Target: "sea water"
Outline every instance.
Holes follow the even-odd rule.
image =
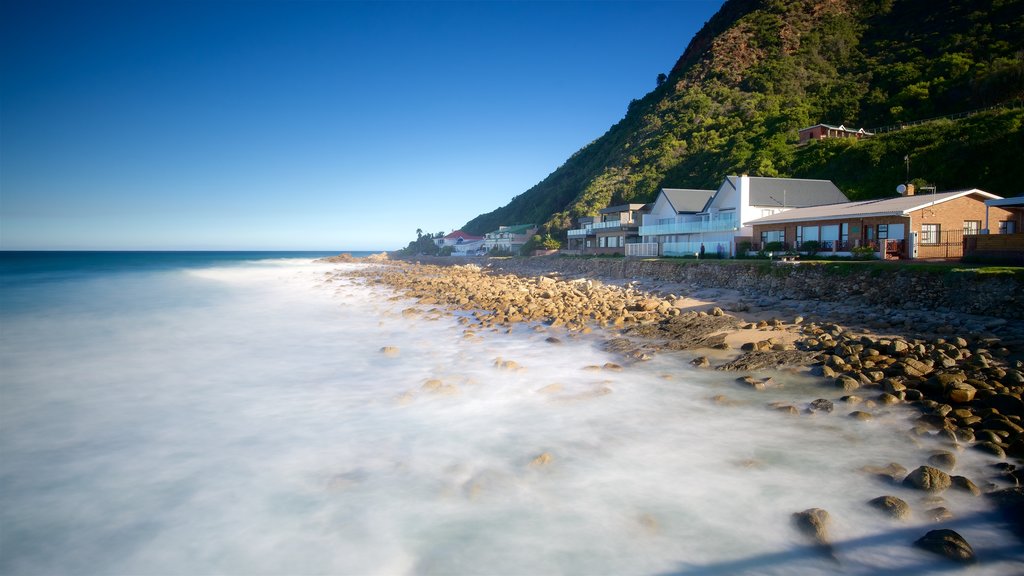
[[[468,330],[463,322],[336,273],[369,264],[319,264],[312,254],[243,253],[4,254],[0,290],[0,574],[824,574],[893,574],[947,570],[947,563],[909,545],[931,528],[954,528],[973,545],[981,562],[965,574],[1021,573],[1024,552],[983,498],[947,490],[939,500],[879,482],[859,468],[896,462],[913,470],[941,445],[907,435],[914,413],[907,407],[876,408],[873,422],[854,421],[839,401],[835,413],[792,416],[769,406],[840,394],[803,375],[776,377],[782,386],[758,393],[735,384],[735,375],[692,368],[685,354],[663,354],[620,371],[595,368],[623,361],[601,350],[601,334],[577,336],[557,329]],[[829,510],[836,560],[809,545],[791,526],[791,513],[813,507]],[[886,493],[904,498],[915,513],[902,523],[883,517],[864,503]],[[989,456],[970,450],[958,452],[957,472],[987,483]],[[942,505],[957,517],[940,525],[929,521],[925,510]],[[497,359],[514,361],[518,369],[496,367]]]

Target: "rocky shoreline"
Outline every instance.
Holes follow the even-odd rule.
[[[388,288],[420,305],[402,311],[406,315],[461,310],[459,317],[469,335],[485,329],[502,330],[523,322],[583,333],[601,329],[606,350],[621,355],[623,365],[644,361],[663,351],[719,351],[707,355],[726,360],[714,363],[706,356],[696,356],[691,363],[699,367],[744,373],[768,370],[810,370],[832,394],[843,394],[837,403],[825,398],[810,398],[802,405],[772,406],[794,414],[838,411],[860,420],[871,420],[873,408],[898,404],[911,404],[919,414],[908,433],[910,438],[932,438],[946,445],[911,472],[896,462],[863,470],[889,483],[936,495],[948,489],[986,496],[1002,510],[1018,535],[1024,537],[1024,470],[1017,468],[1024,458],[1024,366],[1019,339],[1005,340],[992,331],[967,334],[899,334],[890,325],[882,335],[863,325],[855,329],[809,313],[785,317],[759,306],[753,313],[742,300],[726,304],[693,298],[669,290],[687,288],[681,285],[644,289],[643,282],[604,282],[590,278],[566,278],[555,272],[528,277],[488,270],[474,264],[440,266],[399,261],[342,272]],[[915,544],[957,561],[974,560],[970,545],[952,530],[934,530]],[[980,450],[998,460],[987,479],[952,475],[958,450]],[[794,514],[794,521],[814,545],[827,547],[827,512],[811,510]],[[906,518],[911,507],[891,493],[866,503],[893,518]],[[758,391],[772,385],[772,377],[761,374],[738,375],[737,382]],[[950,511],[939,505],[924,513],[938,523],[951,517]]]

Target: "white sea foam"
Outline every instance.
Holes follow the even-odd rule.
[[[830,510],[840,568],[850,574],[938,570],[944,565],[908,544],[934,526],[923,517],[929,503],[920,494],[880,484],[856,469],[895,461],[911,469],[924,462],[931,445],[917,446],[906,436],[910,412],[902,407],[877,410],[874,422],[856,422],[840,414],[795,417],[765,408],[769,402],[836,394],[796,375],[785,380],[785,388],[758,393],[734,385],[732,375],[690,368],[682,356],[664,355],[621,372],[583,369],[618,360],[597,348],[596,337],[519,329],[470,333],[452,317],[403,316],[410,303],[323,272],[340,268],[306,261],[82,282],[53,314],[11,317],[1,333],[3,372],[0,572],[7,574],[97,573],[116,574],[245,573],[455,574],[834,573],[838,565],[810,550],[790,525],[790,513],[812,507]],[[960,519],[949,524],[972,542],[983,561],[970,574],[1000,574],[1020,570],[1022,554],[1015,541],[988,515],[984,500],[947,491],[944,504]],[[863,503],[888,492],[908,500],[916,518],[901,524],[881,517]],[[988,457],[970,450],[959,454],[959,473],[979,477]],[[431,393],[422,386],[432,378],[458,388],[455,394]],[[497,369],[496,358],[517,362],[521,370]],[[735,401],[727,406],[709,400],[720,393]],[[381,353],[382,346],[398,347],[397,357]],[[544,341],[553,333],[564,342],[558,346]],[[531,464],[542,453],[550,457],[545,465]]]

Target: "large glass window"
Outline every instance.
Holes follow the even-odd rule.
[[[965,220],[964,222],[963,233],[966,235],[976,235],[980,233],[980,229],[981,221],[977,220]]]
[[[940,225],[938,224],[922,224],[921,231],[921,244],[939,244]]]
[[[761,235],[761,239],[762,245],[773,242],[784,242],[785,238],[785,234],[784,230],[773,230],[769,231],[762,231]]]
[[[883,240],[888,238],[888,224],[879,224],[877,227],[877,236],[879,240]]]

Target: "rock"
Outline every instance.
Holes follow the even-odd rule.
[[[912,472],[904,479],[903,484],[905,487],[937,493],[948,489],[951,485],[951,479],[949,475],[939,469],[928,466],[920,466]]]
[[[831,522],[830,515],[826,510],[817,508],[813,508],[793,514],[792,519],[795,526],[802,534],[811,540],[831,557],[835,558],[828,533],[828,526]]]
[[[530,467],[537,468],[544,467],[550,464],[553,460],[553,456],[548,452],[544,452],[534,458],[529,464]]]
[[[861,411],[854,411],[849,413],[848,417],[861,421],[868,421],[873,419],[873,415],[867,412]]]
[[[395,357],[399,355],[399,348],[394,346],[385,346],[380,349],[380,352],[389,357]]]
[[[926,514],[928,518],[935,522],[941,522],[953,519],[953,515],[946,507],[938,507],[927,510]]]
[[[896,496],[886,495],[873,499],[868,502],[869,505],[885,513],[891,517],[900,520],[905,520],[909,518],[911,514],[910,506],[904,501]]]
[[[955,531],[947,529],[932,530],[921,538],[914,542],[915,546],[945,557],[951,560],[962,563],[973,563],[976,559],[973,549],[965,539]]]
[[[844,390],[845,391],[852,391],[861,387],[860,382],[856,379],[846,375],[842,375],[835,379],[835,386]]]
[[[830,400],[824,399],[816,399],[809,404],[809,409],[813,412],[822,412],[831,413],[834,409],[834,404]]]
[[[545,338],[545,342],[552,344],[561,344],[562,342],[559,338],[552,336]]]
[[[1000,414],[1009,415],[1024,416],[1024,402],[1018,397],[1003,393],[998,393],[980,402],[985,407],[996,409]]]
[[[699,368],[710,368],[710,363],[707,357],[701,356],[692,360],[690,363],[692,365]]]
[[[952,452],[946,451],[934,452],[928,459],[928,463],[938,468],[945,470],[952,470],[956,465],[956,457]]]
[[[750,375],[737,378],[737,382],[745,385],[750,387],[755,390],[762,391],[765,389],[765,383],[757,380]]]
[[[545,386],[537,390],[536,392],[542,394],[554,394],[563,391],[563,386],[557,383],[553,383]]]
[[[897,463],[890,463],[883,467],[869,465],[861,468],[861,471],[878,476],[888,483],[895,483],[898,479],[906,476],[907,472],[906,468]]]
[[[1008,522],[1018,537],[1024,539],[1024,487],[1019,486],[1004,489],[989,493],[987,497],[995,503],[1001,514]]]
[[[977,485],[972,482],[969,478],[963,476],[955,475],[951,477],[952,488],[970,493],[975,496],[981,496],[981,491]]]
[[[724,311],[719,307],[714,307],[710,312],[710,316],[720,317],[725,315]]]
[[[933,371],[932,367],[918,360],[909,357],[901,360],[899,363],[902,368],[904,375],[914,378],[922,377],[927,375]]]
[[[950,401],[960,404],[970,403],[974,399],[976,392],[976,388],[966,383],[958,383],[951,386],[947,391],[947,396]]]
[[[1005,459],[1006,455],[1004,448],[998,443],[990,441],[986,441],[984,442],[976,442],[972,447],[976,450],[990,454]]]

